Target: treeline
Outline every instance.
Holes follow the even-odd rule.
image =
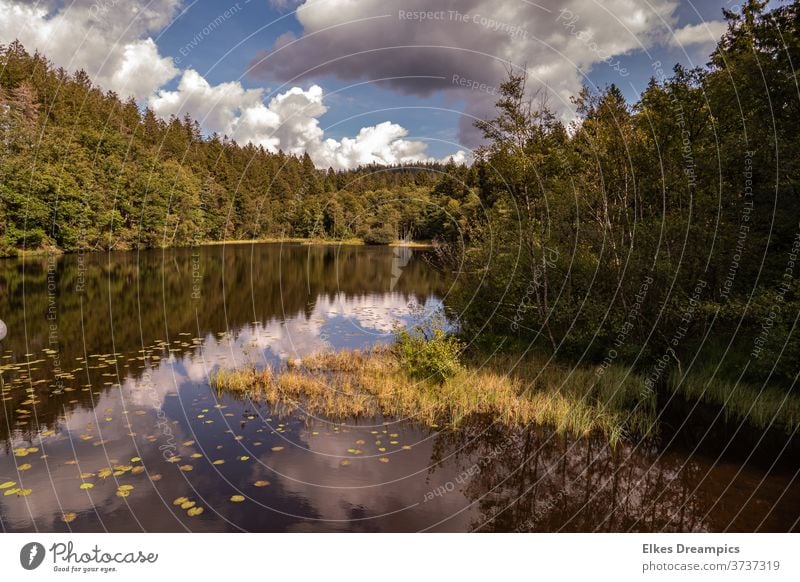
[[[189,117],[163,120],[147,109],[93,85],[85,72],[70,73],[51,64],[42,54],[29,54],[19,42],[0,48],[0,256],[14,255],[18,249],[105,250],[187,245],[202,241],[275,237],[364,238],[370,242],[385,243],[397,238],[430,238],[447,229],[448,216],[442,209],[460,205],[460,201],[432,199],[432,190],[443,172],[454,171],[455,165],[423,164],[413,167],[363,167],[351,171],[317,170],[309,158],[269,152],[253,144],[241,145],[220,135],[204,136],[197,121]]]
[[[631,365],[644,377],[643,396],[666,384],[699,394],[722,390],[721,400],[742,393],[740,382],[766,381],[793,388],[800,366],[800,336],[796,328],[800,307],[800,137],[800,97],[796,67],[800,60],[800,1],[767,12],[766,3],[749,0],[739,13],[724,11],[729,27],[705,67],[688,70],[678,65],[664,73],[662,64],[654,63],[652,79],[638,102],[629,105],[615,85],[598,92],[583,91],[575,100],[581,121],[566,128],[538,95],[527,94],[524,77],[514,75],[503,85],[496,118],[479,124],[487,140],[470,175],[478,178],[472,185],[488,212],[488,221],[475,229],[453,305],[469,338],[506,336],[597,367],[597,375],[616,363]]]

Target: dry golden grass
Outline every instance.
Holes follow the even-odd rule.
[[[323,414],[333,417],[354,417],[380,414],[411,418],[423,424],[457,428],[468,417],[478,414],[487,415],[508,426],[535,424],[552,426],[559,432],[580,436],[601,432],[614,445],[629,432],[644,433],[651,429],[652,403],[637,403],[641,393],[641,379],[627,375],[624,369],[610,368],[599,378],[591,368],[561,368],[529,356],[510,374],[514,361],[508,356],[494,357],[490,364],[478,369],[468,369],[441,383],[415,380],[406,373],[389,348],[377,348],[367,352],[355,351],[316,354],[279,372],[252,368],[220,371],[211,381],[218,390],[239,393],[284,406],[290,411],[301,406],[311,414]]]

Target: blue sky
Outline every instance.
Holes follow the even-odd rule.
[[[669,69],[676,61],[688,66],[704,65],[715,40],[724,29],[722,7],[735,8],[737,3],[719,1],[637,0],[541,0],[537,3],[520,0],[237,0],[45,0],[41,2],[0,0],[0,44],[19,37],[29,49],[38,48],[61,66],[86,69],[104,87],[129,94],[164,117],[188,112],[202,121],[207,130],[295,153],[309,152],[317,165],[343,168],[373,161],[391,162],[443,158],[456,154],[463,160],[478,142],[471,119],[491,115],[496,88],[508,67],[529,71],[531,89],[546,92],[550,104],[566,121],[572,117],[568,98],[584,84],[601,87],[615,82],[632,101],[652,74],[652,61],[659,60]]]

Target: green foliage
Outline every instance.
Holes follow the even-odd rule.
[[[528,95],[525,76],[512,75],[502,87],[495,118],[477,124],[487,140],[470,172],[476,177],[473,191],[485,206],[487,225],[470,229],[470,244],[454,290],[447,299],[460,315],[463,332],[508,338],[566,358],[592,362],[629,363],[647,378],[659,360],[667,362],[667,370],[655,374],[657,387],[664,388],[670,373],[686,373],[708,337],[724,344],[726,382],[746,368],[747,381],[765,380],[784,391],[790,391],[800,370],[800,335],[797,328],[800,239],[800,139],[800,107],[794,63],[800,62],[800,2],[793,2],[767,10],[767,3],[749,0],[739,12],[725,11],[728,27],[706,68],[654,68],[654,77],[635,104],[629,104],[614,84],[596,93],[585,88],[574,100],[581,120],[568,131],[540,97]],[[436,189],[453,192],[453,183],[442,181]]]
[[[309,156],[290,156],[250,144],[242,145],[220,135],[203,136],[198,123],[190,117],[161,120],[149,108],[141,112],[134,100],[125,101],[92,85],[85,72],[68,73],[51,65],[41,54],[30,55],[19,42],[0,47],[0,224],[4,238],[0,250],[3,257],[23,248],[56,247],[66,251],[185,246],[208,240],[302,237],[348,239],[367,233],[372,241],[384,245],[389,231],[393,237],[433,239],[449,221],[445,210],[466,194],[464,189],[439,193],[432,191],[443,173],[462,181],[469,172],[468,168],[434,163],[413,167],[372,165],[348,171],[316,170]]]
[[[439,323],[434,322],[427,325],[419,324],[410,330],[406,329],[399,329],[395,335],[394,352],[398,358],[404,371],[412,377],[422,380],[429,379],[438,382],[443,382],[455,376],[462,371],[461,354],[464,348],[463,343],[455,336],[447,333]]]
[[[370,229],[363,237],[364,242],[369,245],[388,245],[395,241],[395,230],[388,226],[383,226],[372,229]]]

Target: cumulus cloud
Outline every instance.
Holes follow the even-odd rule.
[[[241,143],[251,142],[272,151],[282,150],[295,155],[308,153],[317,166],[344,169],[372,163],[387,164],[424,162],[433,160],[426,153],[427,144],[423,141],[406,139],[408,130],[388,121],[369,127],[362,128],[354,138],[332,139],[326,137],[318,119],[329,110],[324,103],[324,92],[320,86],[314,84],[307,89],[293,87],[266,102],[264,89],[246,89],[238,81],[212,85],[196,71],[189,69],[184,72],[177,88],[172,91],[162,90],[150,99],[150,106],[157,114],[165,117],[189,113],[199,120],[208,130],[226,135]],[[460,151],[453,156],[457,162],[466,161],[466,154]]]
[[[344,169],[371,163],[391,164],[430,161],[425,142],[407,139],[407,130],[389,121],[362,129],[355,137],[336,140],[326,137],[318,119],[327,111],[322,88],[315,84],[307,88],[293,87],[267,100],[264,89],[247,89],[237,81],[212,85],[197,71],[189,69],[181,72],[170,57],[162,56],[152,37],[169,24],[182,6],[181,0],[52,0],[35,3],[18,0],[0,0],[0,43],[18,39],[30,50],[38,50],[67,70],[84,69],[98,85],[126,97],[132,96],[140,102],[147,101],[156,113],[164,117],[188,113],[199,120],[208,131],[225,134],[241,143],[252,142],[273,151],[281,150],[298,155],[308,152],[318,166]],[[180,74],[180,81],[174,91],[162,87]],[[281,8],[288,8],[300,2],[281,0]],[[454,158],[465,161],[465,154],[459,151]]]
[[[509,67],[527,68],[534,88],[544,88],[550,95],[552,105],[563,111],[571,108],[569,98],[580,90],[584,74],[608,59],[649,46],[664,39],[668,25],[674,24],[675,0],[654,0],[644,5],[636,0],[541,0],[537,3],[513,1],[477,0],[407,0],[399,6],[380,0],[306,0],[296,12],[303,29],[299,38],[286,34],[250,63],[253,77],[293,82],[299,79],[330,75],[343,80],[385,79],[382,83],[407,94],[424,96],[440,90],[467,104],[460,137],[466,145],[475,145],[471,116],[482,117],[491,110],[497,97],[492,91],[479,89],[481,84],[488,88],[499,86]],[[453,79],[464,79],[477,82],[464,86]]]
[[[82,0],[39,2],[12,0],[0,0],[0,41],[5,42],[18,39],[30,50],[39,50],[56,64],[70,70],[83,69],[103,88],[143,100],[179,73],[171,58],[160,55],[156,44],[150,36],[161,30],[169,23],[181,4],[181,0]]]
[[[712,46],[716,44],[720,38],[727,30],[727,24],[723,21],[709,21],[692,25],[688,25],[675,31],[670,41],[673,46],[682,47],[697,45]]]

